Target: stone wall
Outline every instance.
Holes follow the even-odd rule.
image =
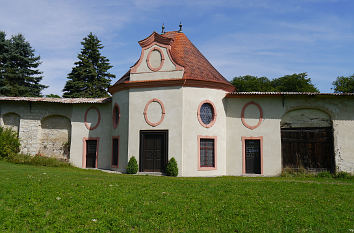
[[[48,157],[53,157],[68,160],[69,158],[70,139],[71,131],[71,123],[69,119],[65,117],[61,116],[48,116],[41,121],[41,129],[40,146],[39,153]]]
[[[0,126],[10,127],[18,131],[19,138],[21,143],[21,152],[27,154],[34,155],[38,154],[68,160],[74,165],[78,167],[82,167],[83,161],[85,151],[83,147],[83,140],[86,138],[100,138],[98,148],[98,168],[110,168],[111,158],[111,130],[112,126],[111,113],[111,103],[101,104],[96,103],[92,104],[84,103],[77,103],[73,104],[63,103],[21,101],[0,101]]]
[[[18,114],[14,113],[6,113],[8,114],[4,114],[2,118],[3,124],[6,127],[4,128],[9,128],[11,129],[18,134],[19,133],[20,121],[20,116]]]
[[[68,104],[48,103],[26,102],[20,102],[2,101],[0,104],[1,112],[0,121],[1,125],[11,127],[17,130],[21,144],[21,152],[27,154],[35,155],[43,152],[43,145],[42,138],[47,137],[45,132],[47,126],[44,125],[44,135],[42,135],[42,130],[41,121],[47,117],[53,115],[60,116],[66,119],[70,126],[70,121],[72,109],[72,105]],[[46,140],[54,140],[51,136]],[[58,124],[55,120],[51,124]],[[67,139],[70,132],[67,132]]]

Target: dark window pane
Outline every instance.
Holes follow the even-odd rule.
[[[112,159],[112,165],[117,166],[118,166],[118,151],[119,147],[118,143],[118,139],[113,139],[113,150],[112,154],[113,152]]]
[[[214,117],[214,110],[212,105],[208,103],[205,103],[201,106],[200,111],[200,117],[203,123],[207,125],[211,123]]]
[[[258,140],[245,140],[245,151],[246,169],[246,173],[250,173],[261,174],[261,170],[260,151],[260,140],[256,139]]]
[[[114,121],[115,125],[118,125],[119,119],[119,110],[117,106],[115,106],[114,109],[114,119],[115,123]]]
[[[214,139],[200,139],[200,166],[203,167],[215,167],[215,163],[214,144]]]
[[[86,167],[89,168],[95,168],[96,166],[97,147],[97,141],[95,140],[86,140]]]

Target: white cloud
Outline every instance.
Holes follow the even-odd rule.
[[[124,45],[124,43],[116,39],[115,35],[129,20],[133,19],[132,10],[125,8],[120,8],[116,3],[114,12],[107,12],[114,9],[104,9],[100,2],[78,1],[54,1],[38,0],[34,1],[20,0],[7,1],[2,3],[0,1],[0,5],[5,7],[0,7],[0,29],[6,32],[8,36],[13,35],[18,33],[22,33],[36,51],[37,56],[40,53],[43,64],[39,67],[44,73],[43,84],[50,85],[50,88],[44,90],[44,94],[53,93],[60,94],[61,91],[66,81],[65,76],[70,72],[78,52],[80,51],[82,38],[90,32],[98,33],[99,39],[106,41],[111,47],[118,47]]]
[[[309,71],[319,82],[323,79],[329,79],[328,70],[335,70],[337,75],[339,67],[348,73],[349,66],[344,66],[346,56],[338,56],[338,48],[353,54],[354,30],[352,16],[346,18],[342,15],[320,11],[315,8],[324,3],[330,4],[337,1],[348,7],[349,0],[286,0],[282,1],[272,0],[185,0],[177,1],[159,0],[105,1],[83,0],[67,0],[57,1],[37,0],[33,1],[21,0],[0,0],[0,30],[4,30],[8,35],[22,33],[41,56],[43,63],[39,68],[44,71],[43,83],[51,86],[43,92],[60,94],[64,86],[66,79],[80,50],[82,38],[92,31],[97,34],[104,45],[103,55],[107,56],[115,67],[110,71],[119,77],[118,71],[122,74],[135,62],[140,53],[137,40],[150,33],[150,30],[157,21],[164,21],[167,27],[173,22],[180,19],[187,22],[184,28],[189,37],[194,35],[199,48],[221,73],[230,78],[237,75],[247,74],[276,76],[290,73]],[[205,32],[209,27],[211,32]],[[137,38],[130,38],[131,34]]]

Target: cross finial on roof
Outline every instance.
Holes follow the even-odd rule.
[[[179,26],[179,31],[177,32],[182,32],[182,25],[181,20]]]
[[[163,22],[162,27],[161,35],[162,34],[166,33],[165,32],[165,27]]]

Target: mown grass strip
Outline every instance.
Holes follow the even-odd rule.
[[[69,167],[65,168],[42,167],[7,163],[0,160],[0,231],[11,231],[22,232],[31,231],[42,232],[47,231],[54,232],[70,231],[137,232],[251,232],[305,232],[348,232],[354,228],[354,181],[349,179],[280,177],[268,178],[225,177],[209,178],[185,178],[121,175],[105,173],[93,170],[86,170]]]

